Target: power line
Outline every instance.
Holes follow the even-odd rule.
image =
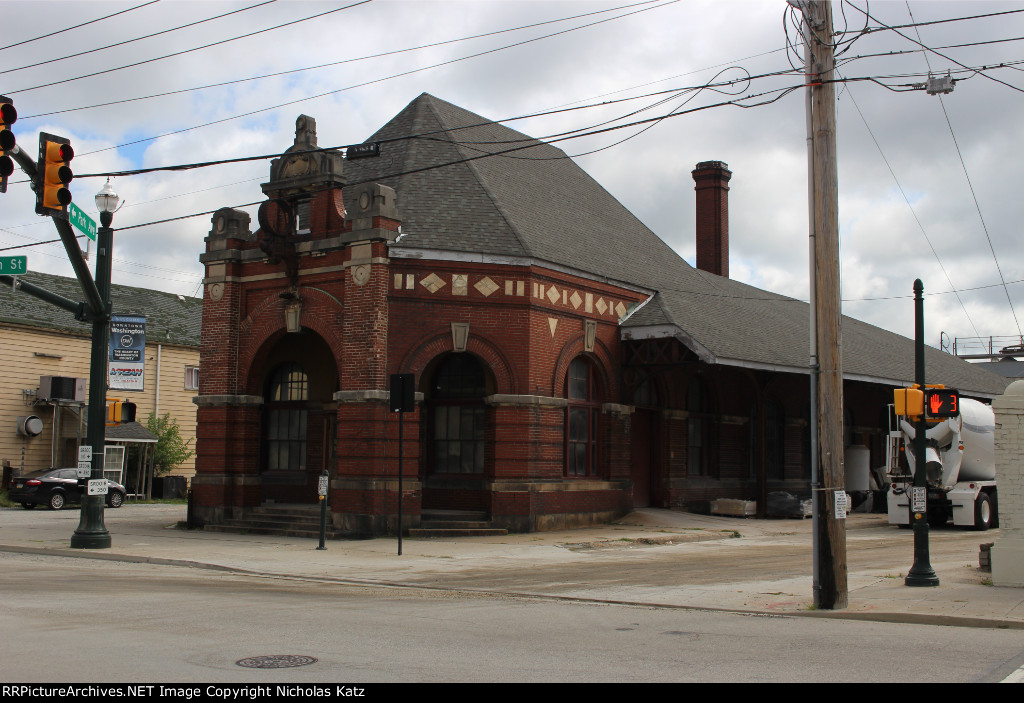
[[[943,264],[934,246],[893,169],[889,161],[886,157],[874,133],[871,129],[852,92],[847,85],[847,92],[864,125],[894,180],[907,205],[939,266],[957,299],[964,313],[976,334],[980,335],[968,312],[964,303]]]
[[[272,31],[288,26],[304,22],[372,2],[374,0],[360,0],[352,4],[274,26],[189,49],[104,70],[81,75],[73,78],[68,78],[27,88],[6,91],[8,95],[28,92],[36,90],[122,70],[205,49]]]
[[[507,33],[540,26],[578,19],[593,15],[607,13],[656,2],[659,0],[643,0],[642,2],[540,22],[442,41],[354,58],[341,60],[307,67],[292,69],[211,84],[89,105],[18,117],[23,121],[46,116],[134,102],[232,85],[302,72],[389,56]]]
[[[877,23],[884,29],[891,30],[908,41],[919,46],[926,51],[931,52],[963,68],[969,68],[969,67],[947,55],[940,52],[910,37],[894,28],[887,25],[871,15],[867,10],[862,10],[851,3],[851,7],[858,10]],[[979,74],[995,82],[1003,85],[1019,92],[1024,92],[1024,89],[1018,87],[989,75],[984,71],[975,71]]]
[[[778,92],[778,96],[754,105],[741,105],[738,101],[727,101],[674,112],[621,125],[582,132],[576,130],[555,134],[541,139],[532,139],[529,143],[521,144],[496,152],[488,152],[436,164],[378,176],[368,180],[346,183],[348,187],[415,174],[517,151],[543,146],[562,141],[600,134],[685,115],[718,107],[730,106],[743,107],[754,107],[774,102],[791,93],[804,87],[803,83],[796,85],[746,96],[739,100],[747,100]],[[115,228],[115,232],[139,228],[213,214],[216,210],[210,210],[141,224]],[[261,204],[266,201],[256,201],[232,206],[236,208],[243,208]],[[408,136],[389,140],[381,140],[381,143],[416,138]],[[318,149],[310,151],[324,151],[330,149]],[[97,177],[105,174],[88,174]],[[289,152],[293,154],[304,152]]]
[[[1000,280],[1004,282],[1004,291],[1019,334],[1023,335],[1008,289],[1005,284],[1005,280],[985,221],[963,157],[941,94],[938,94],[939,102],[953,141],[959,159],[973,199],[976,209],[999,275]],[[907,8],[912,20],[914,19],[908,2]],[[926,60],[930,74],[931,66],[927,59],[927,53],[925,53]],[[918,43],[924,46],[920,41]],[[977,329],[974,330],[978,334]]]
[[[145,7],[159,2],[161,0],[151,0],[151,1],[95,19],[69,27],[44,34],[34,38],[25,40],[1,47],[0,51],[26,44],[79,28]]]
[[[680,2],[680,0],[667,0],[660,4],[574,27],[538,37],[479,52],[465,56],[410,70],[310,96],[269,106],[263,106],[259,109],[168,132],[150,137],[139,139],[86,153],[78,156],[89,155],[112,149],[138,144],[214,125],[257,114],[264,113],[284,107],[309,101],[346,91],[452,64],[524,45],[619,19],[636,14],[660,8]]]
[[[232,15],[248,11],[278,1],[276,0],[265,0],[258,4],[225,13],[157,32],[108,45],[38,62],[15,68],[0,71],[0,74],[8,73],[44,65],[97,52],[151,38],[226,17]]]

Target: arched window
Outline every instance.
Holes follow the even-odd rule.
[[[485,447],[485,408],[482,400],[486,392],[486,375],[479,361],[472,354],[460,353],[451,355],[444,359],[435,374],[431,392],[431,400],[433,417],[432,430],[432,471],[436,474],[463,474],[482,473],[484,469]]]
[[[291,362],[280,366],[273,374],[267,391],[267,458],[266,469],[271,470],[303,471],[306,466],[308,380],[307,375],[299,364]]]
[[[594,365],[584,357],[578,357],[571,362],[566,380],[565,394],[569,402],[567,411],[565,472],[567,476],[591,476],[597,473],[597,432],[600,407],[600,398]]]

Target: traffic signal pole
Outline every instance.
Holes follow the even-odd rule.
[[[103,306],[93,319],[91,346],[87,440],[92,450],[92,458],[90,479],[104,479],[104,472],[107,374],[107,358],[109,351],[110,295],[113,231],[111,227],[112,213],[102,212],[97,235],[96,276],[95,286]],[[84,495],[81,504],[80,524],[72,536],[70,546],[74,548],[91,549],[110,548],[112,539],[105,526],[104,517],[105,495]]]
[[[88,268],[87,262],[83,256],[72,227],[66,220],[59,218],[51,218],[67,253],[69,259],[86,299],[90,311],[99,311],[105,309],[96,284]],[[17,163],[30,179],[34,182],[37,176],[36,162],[17,146],[8,153]],[[89,317],[79,317],[76,313],[76,319],[83,321]]]
[[[930,563],[929,530],[927,510],[926,442],[927,424],[924,411],[915,420],[914,454],[915,464],[913,486],[909,502],[910,518],[914,536],[914,563],[905,578],[905,585],[915,587],[938,586],[940,582]],[[918,278],[913,285],[915,304],[915,381],[920,390],[926,388],[923,293],[923,282]]]
[[[63,243],[87,302],[76,305],[71,301],[26,283],[20,284],[19,289],[41,299],[73,312],[79,321],[92,321],[87,441],[92,449],[90,479],[104,478],[103,467],[105,436],[107,375],[107,359],[109,343],[109,326],[111,310],[110,295],[113,231],[111,227],[112,213],[103,212],[98,235],[95,281],[89,270],[71,226],[66,219],[51,214],[52,220]],[[81,504],[80,524],[71,537],[71,548],[94,549],[110,548],[112,539],[104,524],[105,495],[84,495]],[[17,146],[8,152],[34,183],[38,184],[39,166]]]

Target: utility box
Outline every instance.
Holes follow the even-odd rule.
[[[80,402],[87,402],[86,385],[87,379],[55,376],[41,376],[39,382],[39,389],[37,395],[37,400],[50,401],[66,400]]]

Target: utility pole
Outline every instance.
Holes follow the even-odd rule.
[[[830,0],[789,1],[803,11],[804,18],[807,94],[811,319],[811,335],[812,479],[814,528],[814,605],[823,609],[841,609],[847,607],[848,599],[845,524],[845,492],[839,243],[838,238],[838,187],[837,180],[833,26]]]

